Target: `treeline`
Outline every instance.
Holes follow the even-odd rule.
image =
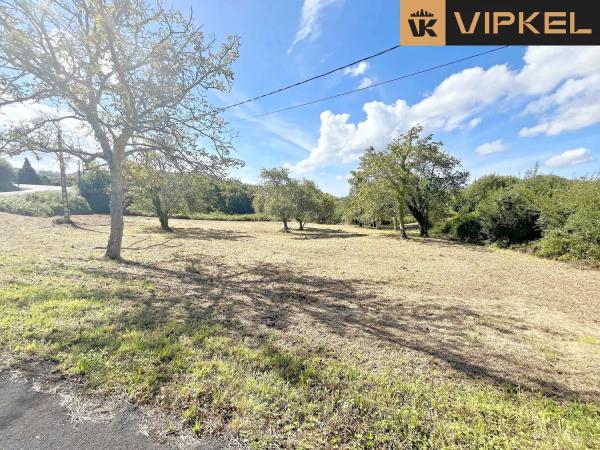
[[[231,215],[253,214],[254,210],[252,202],[257,187],[232,179],[221,179],[214,177],[179,173],[165,166],[158,156],[150,154],[140,160],[128,163],[125,180],[126,199],[125,204],[126,211],[133,214],[143,214],[152,213],[165,222],[165,229],[168,229],[168,216],[189,216],[206,213],[219,213]],[[79,184],[79,192],[88,202],[93,212],[105,214],[109,212],[111,178],[107,171],[93,167],[84,173]]]
[[[286,169],[266,169],[262,171],[260,185],[246,184],[234,179],[226,179],[177,172],[159,153],[149,153],[127,164],[125,180],[125,208],[131,214],[152,214],[158,217],[162,230],[170,231],[169,218],[176,216],[193,218],[199,215],[216,213],[233,217],[251,219],[261,218],[283,221],[285,231],[289,231],[288,221],[295,220],[301,230],[307,222],[324,223],[339,223],[342,219],[342,210],[340,200],[322,191],[310,180],[294,180]],[[109,209],[111,179],[108,172],[94,167],[83,175],[79,184],[79,192],[88,202],[92,211],[98,213],[108,213]]]
[[[468,172],[462,169],[460,161],[443,150],[442,143],[434,141],[431,135],[422,137],[422,127],[414,127],[406,134],[394,139],[383,152],[371,148],[362,156],[357,170],[352,172],[350,195],[345,202],[344,217],[347,222],[378,227],[384,224],[391,224],[400,231],[401,236],[407,237],[405,223],[413,220],[417,221],[421,236],[428,236],[430,232],[461,241],[482,244],[495,244],[501,247],[519,246],[546,257],[600,261],[600,179],[569,180],[555,175],[541,175],[536,167],[523,178],[495,175],[483,176],[467,187]]]
[[[350,194],[342,200],[324,192],[311,180],[292,178],[286,168],[262,169],[259,185],[246,184],[237,180],[180,173],[161,154],[150,153],[127,164],[125,182],[125,211],[134,214],[151,214],[157,216],[163,230],[169,231],[169,217],[209,217],[224,219],[276,220],[283,224],[283,231],[289,231],[293,220],[301,231],[307,223],[333,224],[344,222],[362,226],[389,227],[399,231],[401,237],[407,238],[407,224],[416,222],[421,236],[427,237],[432,233],[452,239],[475,244],[494,244],[501,247],[518,246],[545,257],[600,261],[600,180],[591,178],[572,180],[557,176],[540,174],[536,167],[522,178],[492,174],[482,177],[467,186],[469,173],[463,169],[459,160],[445,151],[441,142],[434,141],[432,135],[423,135],[421,126],[417,126],[392,141],[384,150],[368,149],[360,159],[358,167],[350,176]],[[89,205],[92,212],[108,214],[111,182],[109,173],[97,167],[83,174],[79,183],[79,192]],[[1,179],[14,180],[16,176],[9,164],[0,164]]]
[[[25,158],[24,162],[21,168],[17,172],[9,162],[3,159],[0,159],[0,192],[14,191],[19,189],[14,184],[39,185],[60,185],[60,174],[49,171],[41,171],[37,172],[32,166],[29,159]]]

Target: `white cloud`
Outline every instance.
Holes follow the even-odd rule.
[[[585,163],[592,160],[592,156],[590,151],[586,148],[581,147],[576,149],[568,150],[558,155],[556,155],[548,159],[544,164],[548,167],[555,168],[559,168],[563,167],[576,165]]]
[[[374,84],[374,80],[373,79],[368,77],[364,77],[361,81],[359,85],[358,84],[358,89],[363,89],[368,87]]]
[[[478,146],[476,150],[475,150],[477,154],[481,155],[485,155],[500,152],[505,150],[509,147],[499,139],[494,141],[482,144],[483,145]]]
[[[344,69],[343,73],[349,75],[353,77],[357,77],[365,73],[369,68],[369,63],[365,61],[361,61],[361,62],[353,66]]]
[[[304,0],[299,28],[297,32],[294,40],[287,52],[289,54],[297,43],[305,39],[316,40],[320,35],[321,29],[319,20],[323,10],[327,7],[336,4],[341,4],[345,0]]]
[[[566,131],[577,130],[600,122],[600,72],[581,78],[568,80],[552,94],[541,97],[527,106],[526,112],[532,114],[548,114],[536,126],[522,129],[519,134],[523,136],[533,136],[541,134],[551,135],[557,135]]]
[[[336,176],[336,180],[341,181],[347,181],[351,179],[352,177],[351,173],[346,175],[338,175]]]
[[[469,121],[469,125],[468,123],[469,128],[475,128],[480,122],[481,124],[482,119],[481,117],[477,117]]]
[[[365,149],[371,145],[381,148],[393,138],[418,122],[430,130],[442,130],[449,131],[460,128],[477,126],[482,119],[478,114],[504,100],[523,97],[529,101],[524,112],[526,117],[536,118],[538,122],[531,127],[521,129],[520,136],[531,136],[539,134],[554,135],[567,131],[579,129],[600,122],[600,47],[529,47],[524,56],[524,66],[519,70],[510,70],[507,65],[496,65],[489,68],[474,67],[457,72],[444,80],[420,101],[411,105],[401,98],[391,104],[375,101],[363,104],[365,119],[352,124],[348,113],[321,112],[320,138],[308,157],[294,166],[294,170],[301,172],[334,162],[348,162],[356,160]]]
[[[432,94],[414,105],[409,105],[402,99],[391,105],[375,101],[364,104],[363,108],[367,119],[356,124],[349,122],[350,114],[335,114],[329,110],[320,114],[321,122],[320,135],[317,147],[313,148],[308,158],[294,166],[295,171],[302,172],[311,170],[315,167],[333,162],[347,163],[356,160],[365,149],[371,145],[381,148],[394,137],[418,123],[430,128],[437,128],[451,130],[462,126],[465,120],[471,119],[471,115],[480,110],[485,106],[498,100],[507,90],[512,79],[510,71],[504,66],[495,66],[487,70],[477,67],[452,75],[437,86]],[[478,87],[480,81],[490,87],[483,92]]]

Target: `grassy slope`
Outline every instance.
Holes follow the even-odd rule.
[[[258,449],[272,444],[293,448],[340,446],[344,447],[591,448],[600,446],[600,423],[596,367],[585,363],[600,354],[594,326],[598,310],[582,292],[599,289],[600,277],[554,263],[501,252],[489,252],[461,247],[434,247],[383,239],[380,232],[355,233],[351,228],[330,227],[291,236],[279,235],[271,224],[188,223],[174,220],[176,235],[157,235],[153,219],[128,218],[125,255],[128,265],[101,260],[99,247],[106,238],[105,218],[79,218],[83,230],[51,225],[48,220],[0,215],[0,232],[11,237],[0,244],[0,345],[11,354],[51,360],[63,372],[81,376],[90,387],[108,393],[124,393],[133,401],[157,404],[182,413],[182,419],[199,432],[234,431]],[[558,295],[548,283],[544,292],[525,291],[517,274],[523,271],[525,285],[543,290],[538,270],[548,279],[561,279],[563,289],[578,291],[567,309],[553,304],[555,319],[536,317]],[[458,303],[483,305],[476,315],[465,309],[449,318],[454,294],[461,292]],[[509,324],[525,301],[539,311]],[[385,257],[374,257],[385,248],[403,267],[393,267]],[[506,286],[490,290],[495,280],[485,281],[483,275],[504,278]],[[460,286],[454,273],[457,265],[467,266]],[[567,387],[559,375],[565,371],[568,377],[582,376]],[[550,387],[535,385],[535,369]],[[479,363],[489,372],[464,370]],[[412,272],[408,277],[397,273],[407,265]],[[506,315],[496,315],[494,298]],[[498,361],[510,358],[508,369]]]

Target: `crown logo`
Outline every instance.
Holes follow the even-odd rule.
[[[422,9],[419,11],[417,11],[411,14],[411,17],[434,17],[434,14],[431,13]]]

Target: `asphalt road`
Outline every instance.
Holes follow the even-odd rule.
[[[33,388],[34,384],[22,378],[14,378],[5,372],[0,375],[0,450],[142,450],[173,449],[198,450],[241,450],[247,448],[232,438],[209,436],[200,438],[182,434],[169,434],[168,438],[163,436],[160,443],[149,436],[156,436],[157,426],[164,432],[167,428],[167,423],[154,421],[148,424],[148,418],[138,410],[136,406],[124,401],[110,402],[100,407],[82,397],[70,395],[68,390],[60,394],[41,392]],[[156,430],[144,433],[142,430]]]
[[[0,448],[4,450],[91,449],[105,450],[132,449],[162,449],[166,448],[154,442],[148,437],[138,432],[139,426],[139,419],[132,405],[118,410],[110,422],[106,423],[83,420],[73,421],[66,406],[61,405],[61,396],[34,391],[28,382],[12,382],[5,377],[0,377]]]
[[[20,191],[0,192],[0,196],[17,195],[21,195],[33,192],[45,192],[52,191],[61,192],[61,186],[35,185],[19,185]]]

